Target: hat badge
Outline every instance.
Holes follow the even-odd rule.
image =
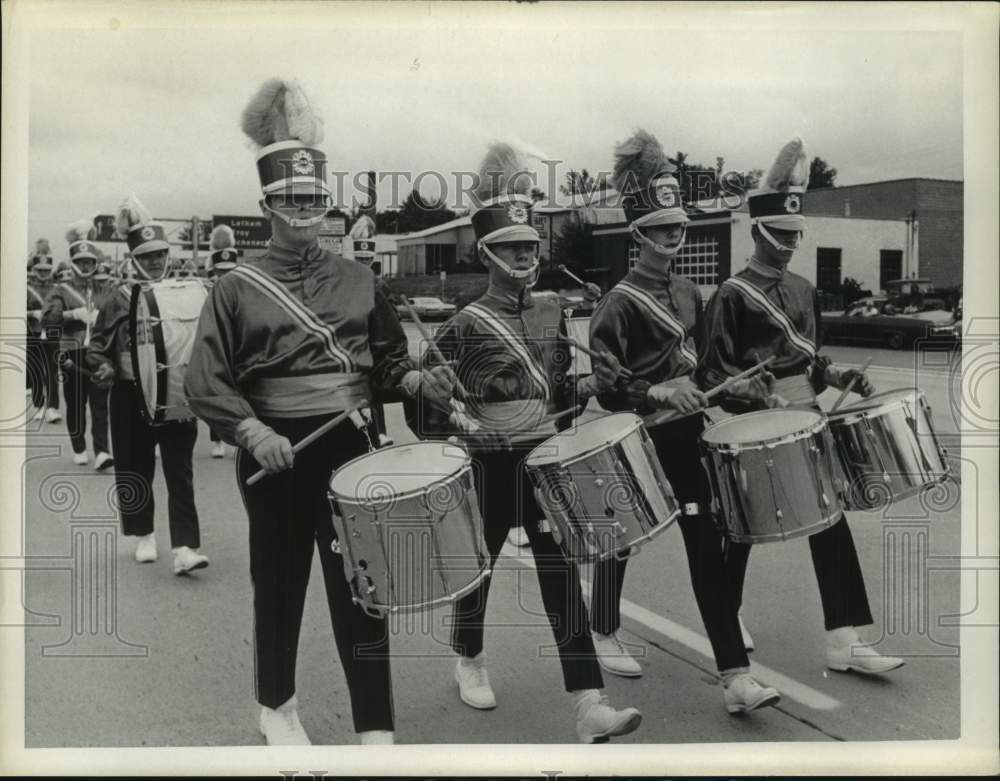
[[[528,219],[528,212],[526,207],[519,203],[511,203],[508,208],[508,216],[512,222],[519,224],[527,223]]]
[[[674,189],[669,185],[660,185],[655,189],[656,199],[662,208],[672,208],[677,206],[677,198]]]
[[[791,194],[785,199],[784,204],[785,210],[789,213],[799,213],[801,208],[801,198],[796,194]]]
[[[315,169],[315,164],[312,155],[306,150],[297,150],[292,157],[292,165],[294,173],[301,175],[310,175],[314,173]]]
[[[79,247],[78,249],[78,253],[88,252],[91,250],[86,242],[82,242]]]
[[[141,230],[140,234],[142,239],[147,241],[155,238],[155,231],[151,226],[146,226]]]

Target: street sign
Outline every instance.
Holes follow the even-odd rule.
[[[97,237],[95,240],[99,242],[123,242],[124,238],[118,236],[115,227],[115,215],[102,215],[95,216],[94,223],[98,233]]]
[[[341,237],[320,234],[318,237],[318,243],[321,248],[328,250],[336,254],[342,254],[343,250],[343,241]]]
[[[447,272],[445,270],[441,270],[439,275],[440,277],[440,281],[442,282],[446,281],[447,276]]]
[[[266,217],[221,215],[212,215],[212,227],[220,225],[228,225],[234,232],[236,247],[240,249],[262,249],[266,248],[271,235],[270,222]]]
[[[344,236],[346,232],[346,222],[344,218],[340,217],[328,217],[323,220],[320,233],[324,235],[335,236]]]

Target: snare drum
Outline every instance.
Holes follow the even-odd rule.
[[[200,314],[207,297],[207,291],[203,283],[197,280],[167,280],[159,282],[134,286],[131,293],[129,331],[133,373],[142,401],[140,407],[149,425],[160,425],[195,418],[187,402],[183,387],[185,370],[189,362]]]
[[[568,557],[577,561],[594,561],[642,545],[666,529],[679,516],[679,508],[672,489],[660,465],[655,448],[639,417],[630,413],[618,413],[592,420],[548,439],[536,447],[526,459],[525,465],[534,485],[536,500],[552,524],[554,535]]]
[[[817,412],[799,407],[745,414],[723,420],[707,428],[701,438],[703,460],[713,491],[713,509],[722,532],[736,542],[759,543],[785,540],[819,532],[836,522],[841,514],[834,449],[824,417]]]
[[[846,479],[842,498],[848,509],[867,510],[878,508],[919,493],[924,487],[947,479],[949,472],[945,448],[939,443],[933,426],[930,408],[923,393],[917,389],[909,388],[878,393],[857,403],[842,408],[828,417],[829,427],[836,446],[840,464]]]
[[[371,615],[424,610],[449,603],[474,589],[489,574],[488,560],[473,477],[471,459],[464,448],[449,443],[422,442],[379,449],[349,461],[332,474],[328,491],[339,548],[355,602]]]

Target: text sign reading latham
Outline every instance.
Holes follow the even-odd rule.
[[[257,217],[250,216],[213,215],[212,221],[213,227],[221,224],[228,225],[234,232],[236,247],[240,249],[262,249],[266,247],[271,235],[269,220],[261,216]]]

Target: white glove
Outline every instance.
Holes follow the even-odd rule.
[[[37,320],[41,320],[42,314],[42,310],[29,310],[27,313],[30,318]]]

